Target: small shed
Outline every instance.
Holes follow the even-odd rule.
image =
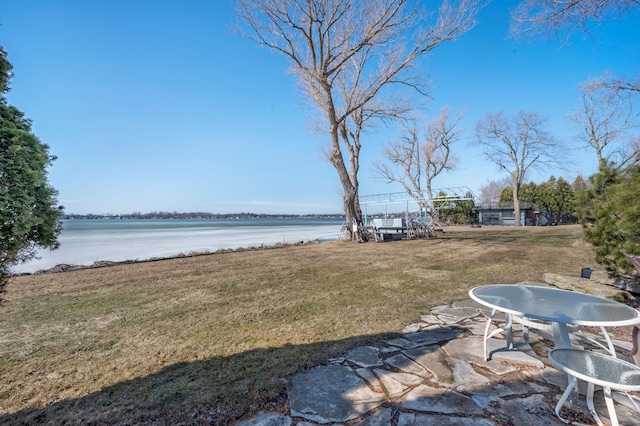
[[[515,225],[515,214],[514,207],[512,202],[502,202],[475,206],[478,219],[478,224],[483,225],[494,225],[511,226]],[[520,223],[526,226],[547,225],[548,221],[546,217],[541,215],[536,205],[524,202],[520,206]]]

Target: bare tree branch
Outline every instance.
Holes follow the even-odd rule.
[[[479,198],[480,204],[485,205],[489,205],[495,202],[499,202],[502,191],[513,184],[510,177],[507,176],[499,180],[488,180],[485,184],[481,185]]]
[[[386,143],[383,149],[383,154],[387,161],[381,163],[374,162],[373,167],[374,173],[377,177],[390,183],[395,182],[400,183],[404,189],[419,205],[423,210],[428,207],[426,199],[422,194],[421,178],[423,169],[420,154],[419,132],[415,120],[411,120],[404,128],[404,134],[399,140]]]
[[[580,86],[579,108],[568,118],[579,127],[576,137],[585,147],[592,149],[595,153],[599,168],[610,162],[620,168],[635,162],[638,154],[634,146],[634,139],[629,140],[629,131],[637,125],[640,117],[640,113],[634,110],[634,91],[621,90],[613,83],[610,76],[606,75],[597,79],[589,81]]]
[[[450,113],[449,108],[444,108],[439,117],[426,124],[424,135],[424,142],[420,144],[420,132],[415,119],[410,121],[404,129],[404,135],[398,140],[392,141],[386,144],[383,151],[386,161],[382,163],[375,162],[373,166],[374,172],[377,177],[390,183],[396,182],[401,184],[409,196],[413,198],[423,211],[428,208],[435,213],[435,206],[427,203],[433,203],[433,180],[441,174],[455,168],[459,158],[452,154],[451,145],[459,140],[464,130],[458,128],[462,115],[461,113],[452,120],[449,119]]]
[[[621,92],[620,95],[625,97],[625,92],[629,92],[633,95],[640,95],[640,76],[636,76],[633,82],[631,78],[623,77],[618,77],[612,76],[606,73],[604,75],[598,78],[591,80],[583,85],[584,90],[593,90],[604,89],[615,92]]]
[[[565,44],[576,30],[589,34],[589,28],[595,25],[604,25],[606,21],[624,17],[640,11],[640,0],[522,0],[518,6],[512,11],[511,35],[516,38],[524,38],[538,36],[564,38]],[[582,88],[583,94],[587,90],[596,91],[596,87],[614,92],[629,92],[640,95],[640,75],[632,78],[617,78],[606,75],[589,83]]]
[[[336,170],[342,186],[344,207],[348,222],[361,223],[362,217],[358,202],[358,174],[362,131],[377,121],[396,118],[407,111],[402,102],[382,103],[398,96],[398,89],[410,88],[422,94],[427,93],[427,88],[415,63],[418,58],[447,41],[454,40],[475,26],[474,18],[486,0],[444,0],[436,13],[427,14],[419,2],[408,0],[237,0],[238,33],[290,59],[290,72],[297,77],[302,93],[324,116],[324,129],[331,137],[331,148],[327,151],[329,160]]]
[[[524,0],[511,12],[512,20],[510,32],[514,38],[551,37],[556,37],[565,41],[578,30],[589,35],[589,28],[595,25],[602,25],[607,21],[637,12],[640,8],[640,0]]]

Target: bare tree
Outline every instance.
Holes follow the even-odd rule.
[[[330,136],[329,160],[336,170],[342,187],[344,211],[349,224],[362,225],[362,215],[358,200],[358,173],[362,131],[377,121],[393,118],[403,113],[403,106],[383,101],[395,98],[402,87],[412,89],[421,94],[426,94],[426,86],[421,80],[419,70],[414,64],[418,58],[445,42],[456,39],[474,26],[474,18],[480,7],[480,0],[444,0],[438,12],[427,14],[418,2],[407,0],[237,0],[237,10],[239,19],[238,32],[262,45],[291,59],[290,72],[298,78],[303,95],[322,113],[324,129]]]
[[[634,110],[634,92],[627,90],[620,90],[602,83],[612,81],[607,75],[598,79],[590,81],[580,86],[579,108],[569,117],[579,128],[578,138],[585,146],[594,149],[600,169],[607,163],[621,169],[640,160],[639,156],[638,137],[631,137],[628,133],[637,123],[640,114]]]
[[[401,184],[405,190],[418,204],[422,211],[436,212],[433,200],[433,180],[444,172],[452,170],[456,166],[458,159],[451,151],[451,145],[459,140],[463,131],[457,128],[463,115],[456,116],[453,120],[449,120],[450,108],[444,108],[439,117],[427,123],[424,136],[424,142],[420,143],[420,132],[415,120],[410,121],[410,125],[405,128],[405,135],[398,140],[387,143],[384,148],[383,154],[387,161],[383,163],[375,162],[373,166],[376,176],[390,183],[397,182]]]
[[[499,180],[488,180],[485,184],[481,185],[480,190],[479,198],[480,204],[485,205],[489,205],[500,200],[500,195],[505,188],[510,187],[513,183],[511,177],[505,177]]]
[[[524,181],[527,174],[534,165],[547,164],[555,164],[559,147],[559,143],[544,127],[547,118],[535,112],[520,112],[511,117],[506,116],[501,112],[496,114],[489,114],[477,123],[476,132],[478,142],[484,146],[486,158],[508,173],[512,180],[515,220],[515,226],[521,226],[519,201],[520,187]]]
[[[608,20],[617,18],[640,10],[640,0],[523,0],[512,12],[512,23],[510,31],[514,37],[550,36],[567,39],[577,30],[589,34],[589,27],[594,24],[603,24]]]

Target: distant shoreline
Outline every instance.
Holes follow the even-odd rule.
[[[344,219],[344,214],[269,214],[247,213],[231,213],[225,214],[219,213],[197,212],[180,213],[176,212],[157,212],[143,213],[135,212],[128,214],[63,214],[59,219],[66,220],[125,220],[144,219],[148,220],[169,219],[192,219],[196,220],[201,219]]]

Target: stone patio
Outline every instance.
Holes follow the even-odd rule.
[[[567,376],[553,368],[546,356],[552,345],[552,337],[538,330],[530,330],[528,342],[523,341],[521,332],[514,323],[514,350],[505,350],[505,340],[497,338],[489,340],[490,361],[485,361],[482,352],[482,339],[489,311],[469,299],[449,306],[439,306],[420,318],[420,322],[405,327],[402,337],[387,341],[379,347],[367,346],[352,349],[343,356],[292,377],[288,387],[289,414],[266,412],[236,424],[243,426],[310,426],[317,425],[382,426],[445,425],[563,425],[554,412],[554,407],[567,382]],[[621,425],[640,425],[640,418],[625,395],[616,395],[616,409]],[[594,424],[584,401],[585,386],[581,390],[579,403],[563,410],[563,416],[585,424]],[[608,420],[602,392],[596,390],[595,401],[597,411],[604,422]],[[630,343],[613,341],[622,350],[630,349]],[[589,345],[576,338],[574,345]]]

